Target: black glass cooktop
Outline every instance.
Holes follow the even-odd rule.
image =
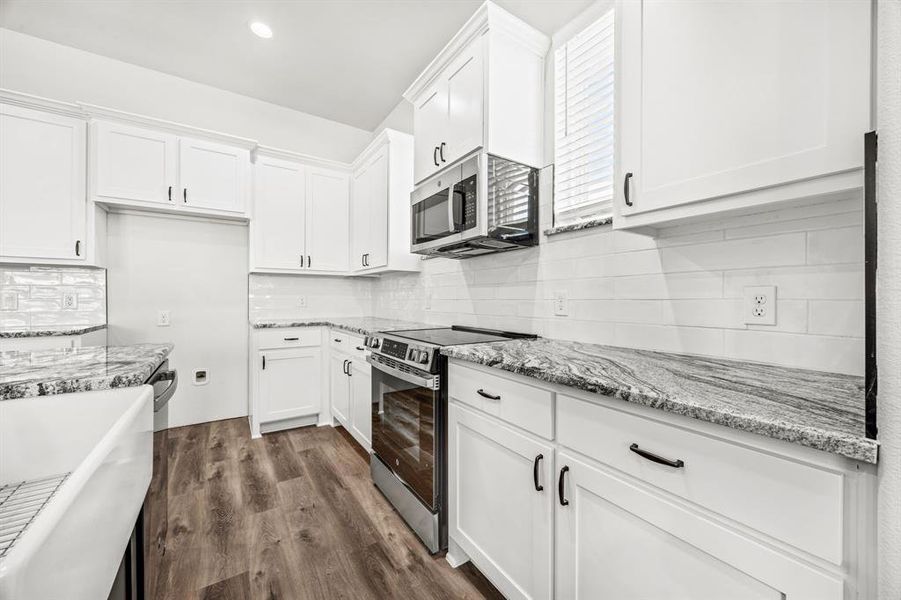
[[[439,346],[446,346],[503,341],[511,339],[529,338],[533,339],[538,336],[530,334],[473,329],[456,326],[452,327],[407,330],[384,332],[388,335]]]

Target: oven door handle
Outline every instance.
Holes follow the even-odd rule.
[[[371,355],[366,357],[366,361],[379,370],[412,384],[428,388],[434,390],[437,386],[437,376],[425,377],[419,376],[413,373],[409,373],[385,364],[374,358]]]

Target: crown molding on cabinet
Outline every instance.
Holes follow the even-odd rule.
[[[7,104],[36,109],[61,115],[79,118],[86,118],[81,108],[78,104],[59,101],[8,89],[0,88],[0,102]]]
[[[258,156],[263,156],[301,163],[311,166],[340,170],[350,172],[352,164],[339,161],[317,157],[315,156],[267,146],[257,145],[252,152],[251,159],[255,163]]]
[[[386,143],[396,140],[401,136],[408,136],[410,135],[399,131],[388,128],[385,128],[361,151],[351,165],[352,169],[356,170],[362,165],[366,163],[370,158],[374,154]]]
[[[256,140],[232,135],[156,118],[136,114],[105,107],[78,102],[77,104],[81,109],[84,115],[89,118],[98,118],[117,121],[158,130],[166,131],[174,134],[205,139],[252,151],[259,145]]]
[[[540,57],[545,57],[550,46],[549,37],[498,6],[490,0],[486,0],[409,87],[402,96],[407,100],[413,102],[425,89],[429,87],[460,52],[476,39],[490,30],[501,32],[514,38],[524,47]]]

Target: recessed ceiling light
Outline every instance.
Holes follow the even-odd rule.
[[[272,38],[273,33],[270,27],[264,23],[260,22],[251,22],[250,27],[251,31],[256,35],[261,38],[266,39]]]

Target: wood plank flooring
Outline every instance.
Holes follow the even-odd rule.
[[[342,428],[310,427],[269,434],[260,439],[251,439],[246,419],[233,419],[173,429],[155,434],[154,475],[145,505],[147,594],[149,600],[169,600],[448,599],[503,598],[471,564],[453,570],[441,556],[432,557],[371,482],[366,454]]]

